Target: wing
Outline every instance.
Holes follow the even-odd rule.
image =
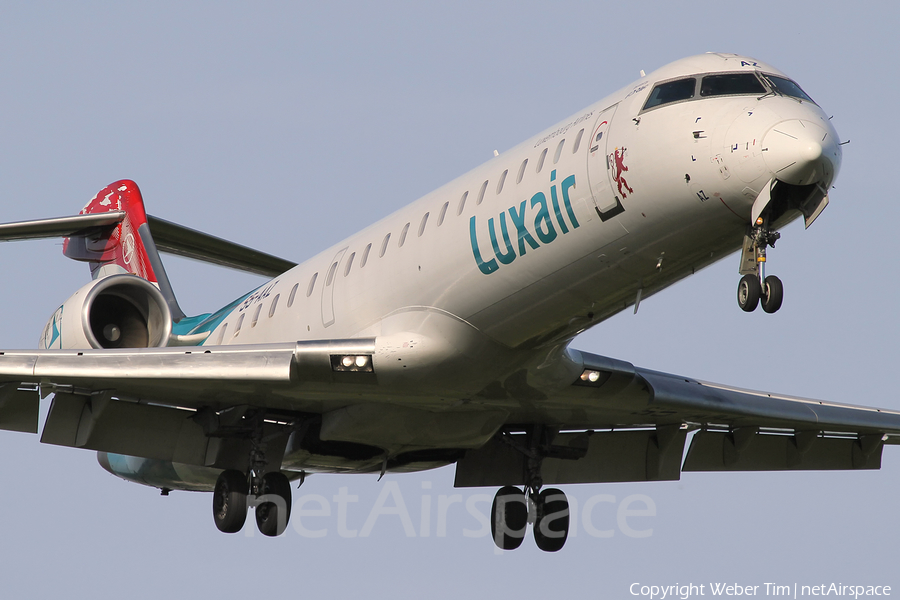
[[[411,470],[457,461],[457,486],[523,484],[527,456],[540,452],[544,483],[668,480],[678,479],[681,471],[825,469],[879,469],[883,444],[900,443],[900,413],[739,389],[640,368],[626,362],[571,350],[555,358],[551,371],[570,375],[547,379],[547,366],[516,371],[474,393],[453,392],[444,379],[433,388],[415,369],[396,364],[395,352],[374,338],[240,346],[67,351],[0,352],[0,427],[37,433],[39,395],[55,394],[42,435],[43,442],[196,465],[235,469],[246,461],[249,431],[263,418],[272,454],[281,458],[282,468],[309,471]],[[538,449],[526,447],[537,427],[547,434]],[[688,434],[693,435],[687,457],[682,461]]]
[[[545,484],[666,480],[679,480],[681,471],[738,471],[880,469],[883,445],[900,443],[900,412],[841,404],[736,388],[640,368],[618,360],[585,353],[574,353],[573,361],[581,372],[574,384],[547,402],[547,414],[556,414],[559,433],[543,446],[542,478]],[[525,484],[527,442],[535,431],[528,427],[510,427],[481,449],[469,453],[457,466],[456,486]],[[683,453],[689,435],[693,436],[685,459]]]

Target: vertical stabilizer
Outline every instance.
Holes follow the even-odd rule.
[[[129,273],[140,277],[158,286],[166,300],[176,322],[184,317],[175,297],[150,231],[141,193],[136,183],[130,180],[120,180],[109,185],[96,194],[79,214],[97,214],[114,211],[125,211],[125,218],[115,225],[102,231],[67,237],[64,242],[63,251],[66,256],[75,260],[88,262],[94,280],[115,274]]]

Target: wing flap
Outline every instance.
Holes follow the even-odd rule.
[[[546,458],[541,463],[541,480],[547,485],[590,483],[678,480],[687,430],[678,428],[665,428],[661,430],[645,430],[581,433],[560,433],[553,441],[554,447],[586,449],[585,455],[578,459]],[[454,487],[470,487],[514,485],[527,484],[527,463],[525,454],[496,439],[481,448],[467,453],[457,464]]]
[[[742,438],[739,430],[735,432],[721,431],[699,431],[694,436],[682,471],[753,471],[877,469],[881,467],[883,444],[879,436],[855,438],[851,437],[826,437],[815,432],[805,435],[770,434],[755,432]]]
[[[38,429],[39,405],[37,389],[19,389],[19,385],[15,383],[0,384],[0,429],[30,433],[37,433]]]
[[[210,440],[205,434],[201,426],[191,419],[195,412],[111,399],[110,394],[83,395],[57,392],[53,399],[41,439],[42,443],[95,450],[198,465],[207,464]]]

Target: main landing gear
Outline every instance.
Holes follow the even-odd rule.
[[[219,475],[213,494],[213,516],[217,528],[224,533],[235,533],[241,530],[245,522],[248,507],[254,507],[258,530],[263,534],[272,537],[281,535],[286,529],[290,516],[292,502],[290,483],[286,476],[279,471],[266,472],[265,443],[263,439],[260,419],[256,419],[257,423],[250,434],[251,448],[249,460],[250,467],[246,474],[234,469],[225,470]]]
[[[491,527],[492,537],[497,547],[503,550],[514,550],[520,546],[527,532],[527,523],[533,523],[533,534],[537,547],[546,552],[555,552],[561,550],[566,541],[569,528],[569,504],[565,495],[561,490],[550,488],[536,493],[535,488],[527,487],[528,495],[520,488],[512,486],[505,486],[498,491],[493,502],[491,516]]]
[[[266,473],[261,477],[248,476],[236,470],[227,470],[222,472],[218,478],[213,495],[213,516],[217,528],[224,533],[236,533],[242,529],[246,519],[248,506],[255,507],[257,527],[262,534],[272,537],[282,534],[286,528],[290,517],[291,505],[291,493],[290,484],[286,476],[279,472]]]
[[[783,299],[783,284],[777,276],[765,276],[766,250],[768,246],[774,247],[776,242],[780,237],[780,233],[769,230],[768,217],[759,217],[756,223],[745,237],[741,257],[741,267],[740,272],[743,276],[738,284],[737,298],[740,308],[746,312],[753,312],[760,304],[766,313],[773,313],[780,309]]]
[[[564,546],[568,535],[570,520],[569,504],[566,495],[560,490],[551,488],[542,490],[541,465],[543,459],[549,456],[567,459],[581,458],[583,452],[567,448],[558,448],[551,444],[553,432],[543,427],[535,426],[528,433],[528,447],[518,445],[507,437],[503,439],[526,456],[527,484],[524,490],[514,486],[505,486],[498,491],[493,501],[491,515],[491,532],[495,545],[502,550],[513,550],[520,546],[527,532],[528,523],[533,524],[533,534],[537,547],[546,552],[557,552]]]

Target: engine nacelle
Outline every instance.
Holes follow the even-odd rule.
[[[172,314],[161,292],[151,283],[137,276],[128,274],[118,274],[93,281],[75,292],[54,314],[46,325],[39,344],[42,349],[94,349],[162,347],[168,344],[172,329]]]

